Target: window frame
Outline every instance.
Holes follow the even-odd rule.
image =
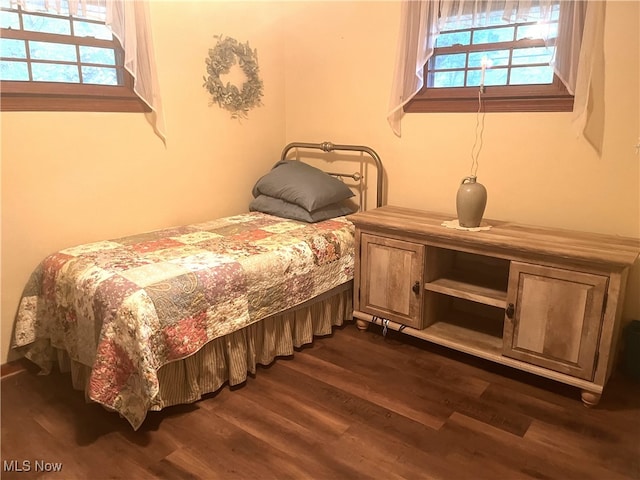
[[[0,33],[1,38],[70,44],[76,46],[89,46],[113,49],[115,53],[117,76],[120,85],[104,85],[58,82],[0,80],[0,111],[72,111],[95,112],[150,112],[151,108],[137,96],[134,90],[134,78],[123,66],[124,52],[117,37],[113,36],[111,40],[105,40],[92,37],[78,37],[70,35],[1,28]],[[22,22],[22,14],[37,15],[56,18],[79,19],[70,15],[60,15],[43,12],[32,12],[20,8],[2,8],[3,11],[17,12]],[[82,21],[105,23],[82,17]],[[29,64],[29,55],[27,51],[27,61]]]
[[[436,47],[432,55],[423,70],[424,86],[404,107],[404,111],[409,113],[448,112],[478,112],[480,90],[480,86],[450,87],[429,87],[429,66],[437,54],[470,53],[482,51],[545,46],[542,39],[522,39],[504,42]],[[484,85],[482,92],[482,109],[486,112],[565,112],[573,110],[574,96],[570,94],[555,72],[551,84],[501,85]],[[483,26],[479,27],[462,28],[458,30],[472,32],[494,28]],[[478,69],[466,67],[465,72]],[[561,7],[560,15],[564,14]]]

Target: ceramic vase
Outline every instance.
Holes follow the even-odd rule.
[[[456,206],[458,218],[460,226],[468,228],[472,228],[480,226],[486,205],[487,199],[487,192],[485,187],[476,181],[476,176],[470,176],[464,178],[458,190],[456,198]]]

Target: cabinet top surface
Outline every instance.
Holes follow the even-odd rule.
[[[450,215],[392,206],[385,206],[348,216],[350,220],[359,228],[365,228],[392,233],[398,236],[421,237],[439,241],[456,241],[452,246],[459,245],[491,247],[503,250],[524,253],[546,254],[571,259],[621,266],[629,266],[634,263],[640,252],[640,239],[525,225],[495,220],[483,220],[483,224],[491,225],[492,229],[473,232],[448,228],[441,224],[454,218]]]

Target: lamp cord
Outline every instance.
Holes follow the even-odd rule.
[[[471,153],[472,162],[471,169],[471,176],[476,176],[479,164],[478,160],[483,144],[483,137],[485,113],[482,101],[482,95],[484,92],[484,86],[481,86],[478,91],[478,109],[476,117],[475,139]]]

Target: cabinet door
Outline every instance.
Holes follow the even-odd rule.
[[[511,263],[504,330],[504,355],[587,380],[592,380],[594,371],[608,278],[604,276],[517,262]]]
[[[377,236],[363,233],[361,238],[360,307],[364,312],[375,315],[417,328],[422,328],[423,279],[424,259],[424,245]]]

